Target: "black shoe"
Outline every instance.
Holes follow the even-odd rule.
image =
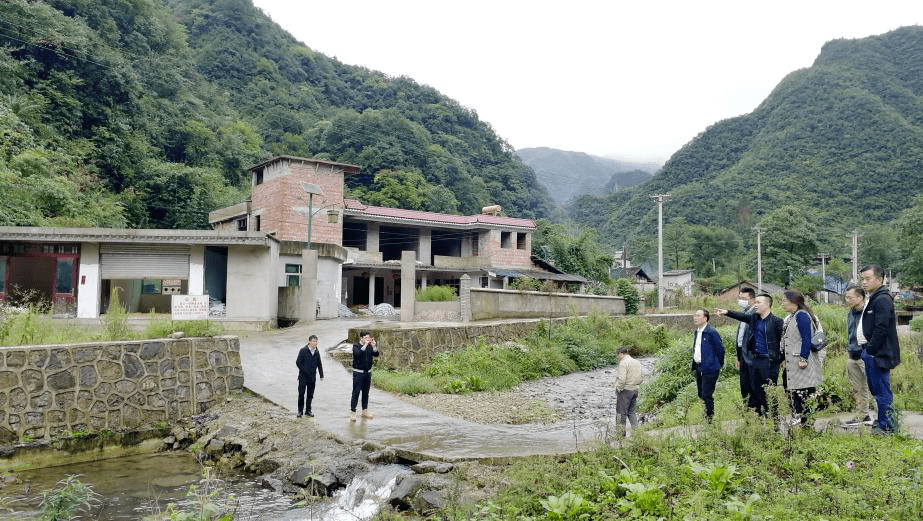
[[[302,414],[298,413],[296,417],[299,418],[303,417],[302,416]]]
[[[311,411],[307,411],[309,412],[306,412],[306,416],[310,417],[314,417],[314,415]]]

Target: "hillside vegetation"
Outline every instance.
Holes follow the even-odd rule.
[[[822,251],[848,255],[850,230],[891,222],[910,204],[913,195],[923,192],[923,27],[906,27],[878,36],[854,40],[837,40],[826,43],[812,67],[790,73],[753,113],[715,123],[674,154],[657,175],[644,184],[607,195],[579,197],[568,206],[569,215],[582,225],[594,227],[609,245],[620,245],[627,239],[640,257],[656,258],[656,206],[649,195],[669,192],[673,198],[664,205],[664,223],[677,221],[689,226],[705,226],[732,234],[721,241],[755,249],[755,234],[752,229],[776,211],[776,222],[790,216],[789,224],[806,224],[812,231],[810,257]]]
[[[315,157],[362,166],[364,175],[350,179],[350,189],[363,194],[389,176],[412,193],[394,203],[408,208],[473,214],[486,204],[501,204],[507,214],[535,218],[551,215],[553,203],[533,173],[474,111],[409,78],[395,78],[326,57],[293,39],[247,0],[90,0],[37,2],[13,0],[0,3],[0,194],[0,225],[50,225],[207,228],[207,211],[242,200],[248,192],[246,168],[274,154]]]

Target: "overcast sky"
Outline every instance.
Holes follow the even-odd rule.
[[[514,148],[548,147],[633,160],[662,162],[699,133],[717,121],[753,111],[788,73],[811,65],[826,41],[841,38],[858,38],[880,34],[902,26],[923,25],[923,0],[899,0],[777,0],[773,2],[724,1],[522,0],[336,0],[332,1],[254,0],[255,4],[291,34],[316,52],[393,76],[408,76],[471,108]]]

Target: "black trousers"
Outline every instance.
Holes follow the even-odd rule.
[[[359,372],[353,371],[353,382],[350,406],[350,410],[355,413],[360,394],[361,392],[362,404],[362,409],[364,410],[368,408],[369,395],[372,377],[371,372]]]
[[[311,408],[315,389],[316,379],[311,377],[307,379],[299,377],[298,384],[298,393],[297,414],[300,415],[311,412]]]
[[[749,404],[750,402],[751,389],[750,370],[750,366],[751,364],[744,360],[740,360],[739,374],[740,388],[741,396],[745,403]]]
[[[705,408],[705,416],[709,421],[713,417],[714,411],[714,403],[713,396],[718,378],[720,372],[707,373],[703,373],[698,367],[695,372],[698,397],[703,400]]]
[[[751,383],[751,393],[748,402],[748,406],[753,409],[761,416],[765,415],[768,410],[768,405],[765,386],[770,385],[775,385],[775,380],[771,374],[771,364],[769,358],[755,357],[748,366],[749,380]]]

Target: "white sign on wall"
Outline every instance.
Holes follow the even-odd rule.
[[[209,295],[171,295],[171,310],[172,320],[207,320],[209,315]]]

